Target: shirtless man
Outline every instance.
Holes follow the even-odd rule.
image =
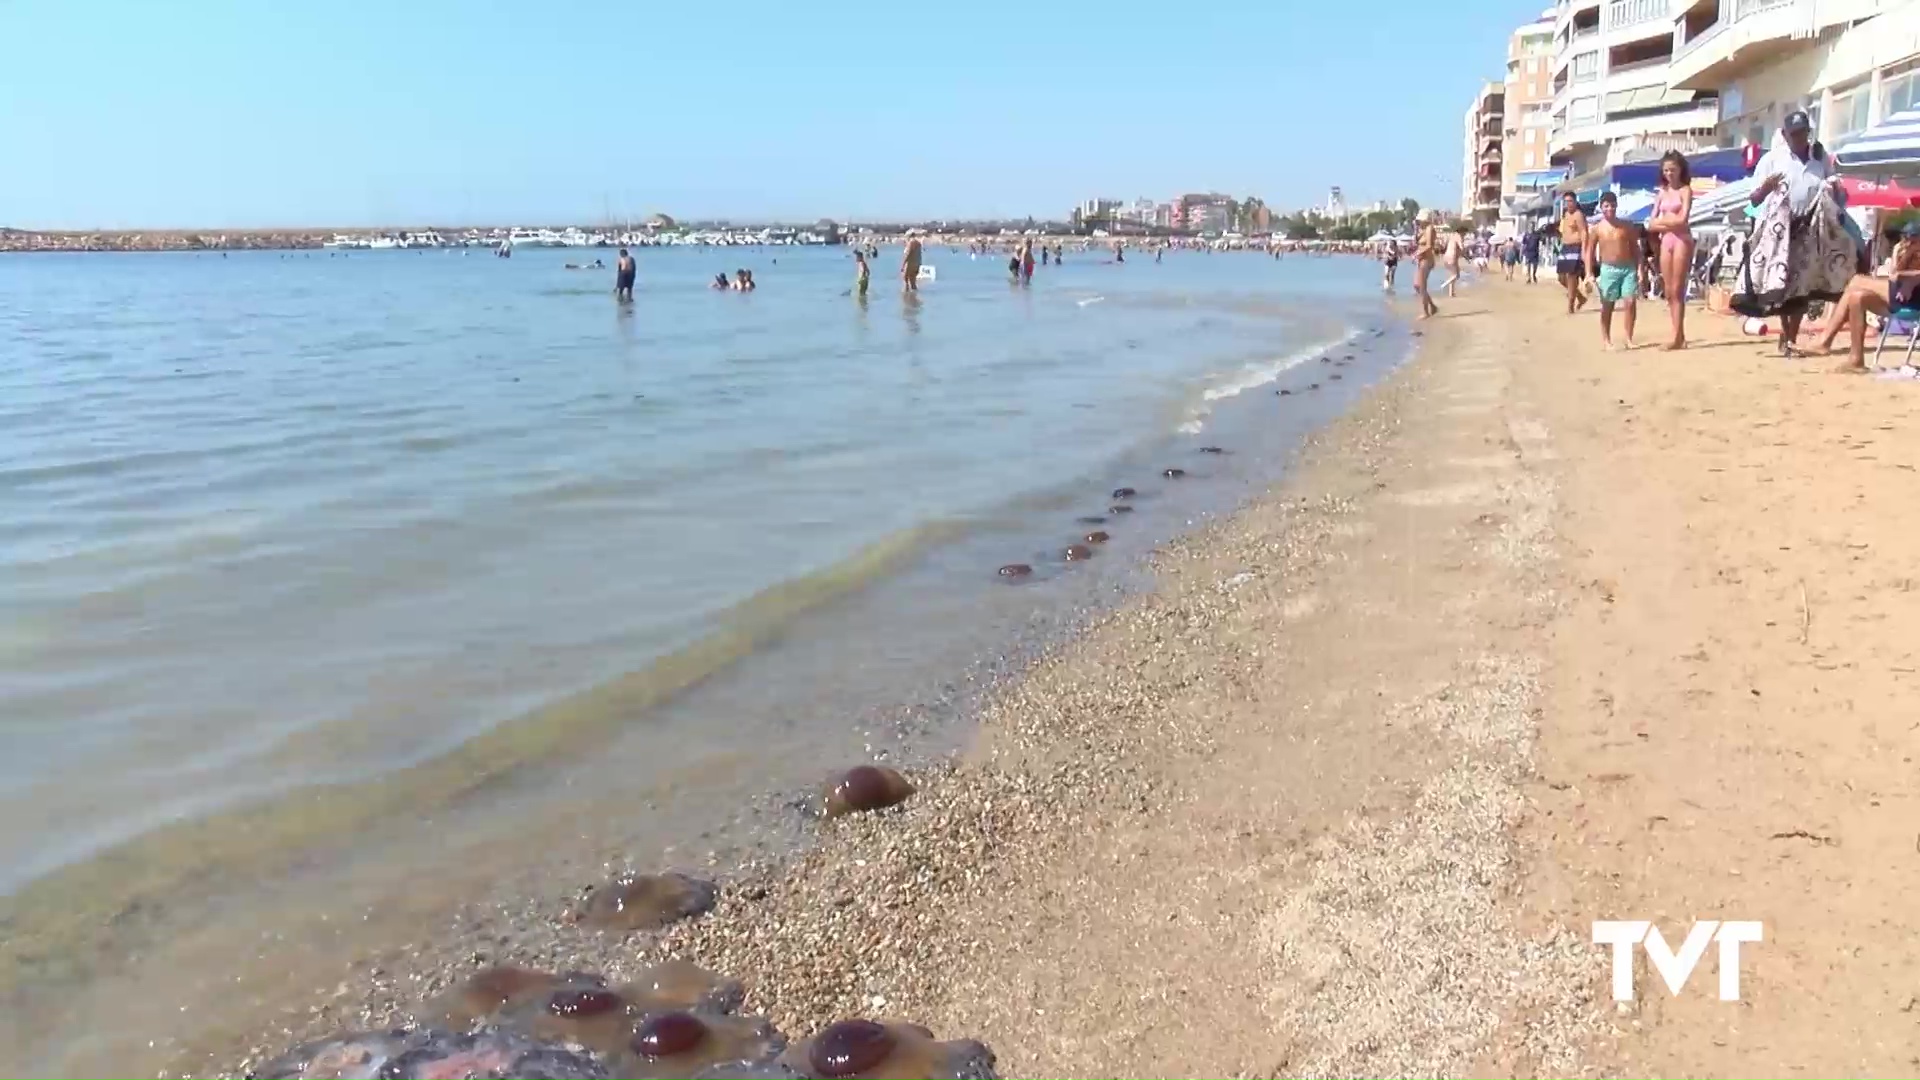
[[[1576,194],[1568,192],[1564,194],[1559,230],[1562,246],[1556,265],[1557,275],[1567,295],[1567,313],[1571,315],[1588,301],[1582,288],[1586,261],[1585,251],[1588,245],[1588,228],[1585,214],[1580,210]]]
[[[1429,285],[1429,280],[1436,261],[1439,242],[1433,214],[1430,209],[1423,209],[1416,215],[1415,264],[1414,289],[1420,308],[1419,319],[1426,319],[1437,313],[1437,307],[1432,300]]]
[[[1586,231],[1586,268],[1596,281],[1600,305],[1600,326],[1603,345],[1612,350],[1611,328],[1612,312],[1616,305],[1624,305],[1624,328],[1627,348],[1632,349],[1638,295],[1646,256],[1640,226],[1617,218],[1617,197],[1611,191],[1601,194],[1599,204],[1603,220]]]
[[[904,291],[910,293],[917,292],[917,283],[922,261],[922,243],[918,237],[909,237],[906,246],[901,271]]]
[[[619,249],[619,255],[616,265],[616,299],[622,301],[632,301],[636,272],[635,262],[625,247]]]

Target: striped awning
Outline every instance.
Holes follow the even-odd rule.
[[[1920,175],[1920,109],[1911,109],[1896,113],[1837,147],[1833,154],[1835,166],[1842,171],[1867,172],[1891,176]]]
[[[1722,221],[1729,210],[1745,207],[1750,204],[1752,193],[1757,183],[1756,177],[1748,177],[1719,186],[1708,193],[1696,193],[1689,218],[1690,224],[1697,224]]]

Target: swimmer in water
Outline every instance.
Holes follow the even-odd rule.
[[[710,288],[723,291],[730,290],[731,286],[726,274],[724,272],[717,274]]]
[[[917,237],[909,237],[904,252],[901,272],[904,292],[917,292],[917,284],[923,256],[921,240]]]
[[[626,248],[622,246],[619,250],[619,256],[616,266],[616,298],[622,301],[632,301],[636,267],[633,259]],[[604,265],[597,260],[595,266]]]

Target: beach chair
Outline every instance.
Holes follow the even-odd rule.
[[[1903,366],[1911,366],[1916,343],[1920,341],[1920,308],[1902,306],[1892,309],[1886,324],[1882,327],[1874,354],[1873,367],[1879,367],[1882,354],[1888,338],[1892,336],[1893,325],[1896,320],[1904,324],[1908,340],[1908,344]]]

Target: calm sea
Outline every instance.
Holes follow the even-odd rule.
[[[127,1062],[128,1047],[157,1037],[135,1017],[109,1042],[56,1006],[144,977],[134,952],[215,986],[229,977],[231,929],[297,919],[285,882],[349,908],[419,882],[412,869],[513,843],[585,862],[619,853],[642,860],[691,851],[754,802],[805,790],[836,767],[881,753],[907,756],[956,744],[965,702],[1013,653],[1124,587],[1138,553],[1272,481],[1300,437],[1392,361],[1398,342],[1367,260],[1170,253],[1165,260],[1074,252],[1023,288],[1008,285],[1003,258],[935,248],[919,299],[898,294],[895,252],[882,253],[867,302],[849,296],[850,257],[827,249],[641,250],[637,302],[615,304],[610,272],[565,269],[612,251],[274,253],[35,256],[0,258],[0,896],[13,943],[0,970],[21,1043],[0,1065],[20,1072]],[[1104,525],[1115,541],[1084,567],[1057,558],[1120,484],[1141,489],[1137,511]],[[1310,392],[1325,350],[1363,353],[1347,380]],[[709,291],[715,272],[753,268],[757,293]],[[1035,564],[1035,578],[1009,586],[994,571],[1008,561]]]

